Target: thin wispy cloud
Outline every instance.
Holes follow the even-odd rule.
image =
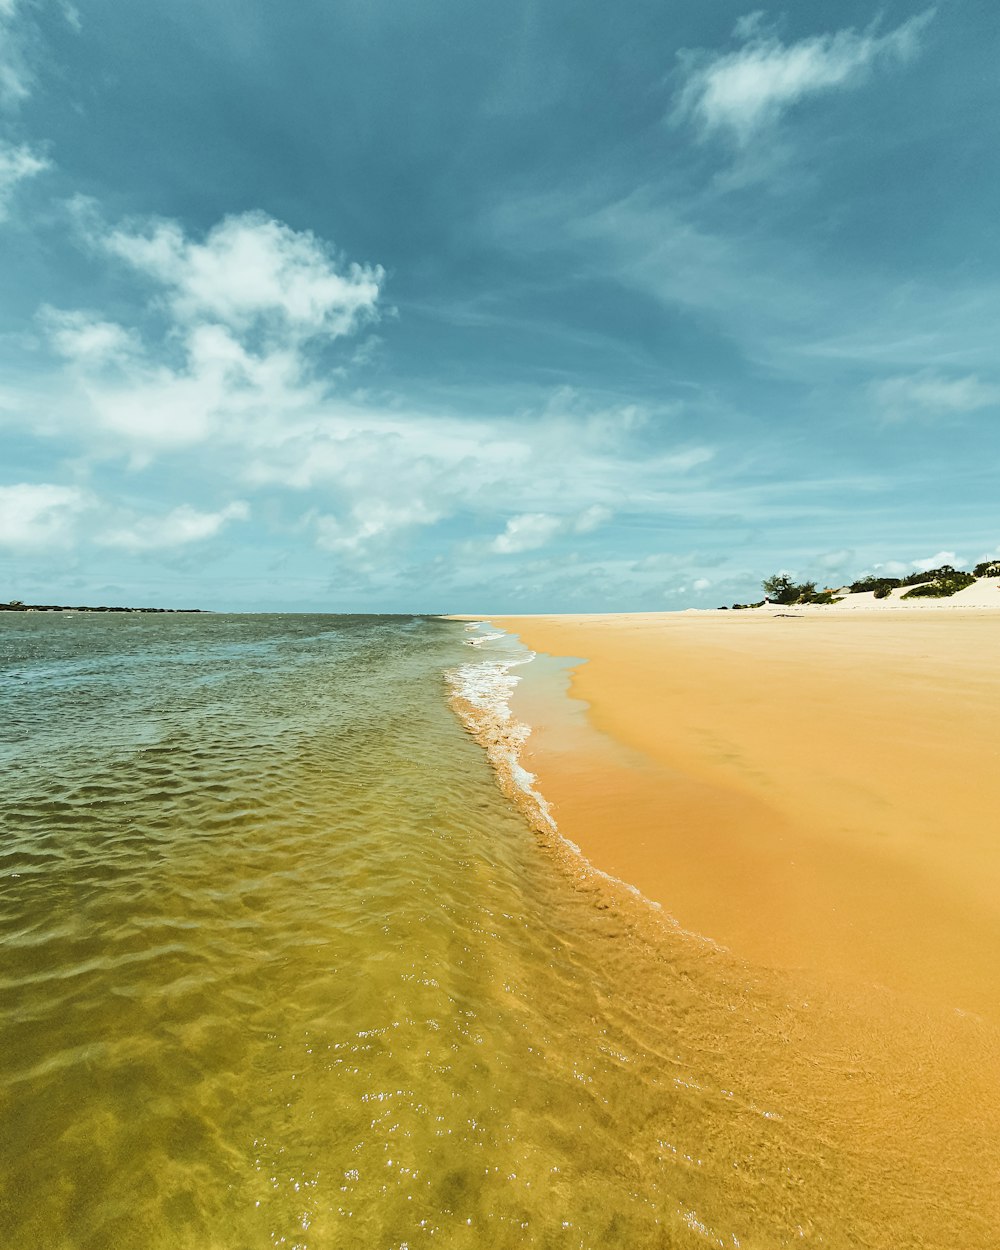
[[[1000,384],[984,381],[978,375],[950,376],[925,370],[909,375],[895,375],[874,383],[871,388],[877,404],[884,415],[892,420],[901,421],[911,417],[974,413],[983,409],[1000,408]]]
[[[250,516],[250,509],[244,501],[236,501],[215,512],[207,512],[182,504],[163,516],[140,518],[97,533],[96,540],[101,545],[139,552],[158,550],[171,550],[214,538],[232,521],[247,521]]]
[[[7,219],[16,194],[22,186],[40,174],[53,168],[53,164],[45,149],[47,145],[37,140],[26,141],[18,117],[21,108],[32,94],[36,84],[36,46],[35,15],[39,6],[23,0],[0,0],[0,121],[5,132],[0,138],[0,223]],[[68,3],[54,5],[74,29],[79,29],[79,15]]]
[[[0,221],[7,216],[12,198],[20,183],[35,176],[50,167],[49,160],[26,144],[10,144],[0,140]]]
[[[978,551],[996,542],[980,519],[994,514],[997,422],[995,208],[1000,185],[980,121],[1000,107],[992,32],[972,29],[960,6],[910,10],[909,20],[821,0],[792,12],[749,13],[720,41],[741,9],[690,8],[680,48],[676,13],[651,1],[607,9],[590,0],[558,0],[505,14],[517,46],[497,39],[497,14],[473,5],[454,28],[433,5],[415,8],[402,28],[386,0],[372,0],[349,21],[321,0],[304,0],[301,25],[264,6],[249,25],[216,0],[188,12],[146,0],[102,8],[99,33],[61,0],[0,0],[0,369],[0,572],[17,596],[48,595],[60,577],[75,601],[109,601],[100,588],[134,586],[144,601],[353,609],[460,607],[505,586],[512,607],[680,606],[751,598],[762,576],[785,564],[819,578],[940,550]],[[674,65],[669,136],[663,130],[664,67]],[[121,56],[140,28],[155,56]]]
[[[25,6],[17,0],[0,0],[0,107],[9,110],[16,108],[30,93],[32,77],[25,52],[20,20]]]
[[[733,51],[715,54],[705,52],[684,54],[686,77],[678,104],[678,115],[691,119],[705,137],[723,135],[742,147],[777,122],[782,115],[803,99],[829,91],[860,86],[879,67],[889,68],[910,61],[920,50],[922,35],[935,13],[932,8],[881,35],[874,26],[862,31],[849,28],[785,44],[768,28],[762,11],[740,20],[734,33],[743,45]]]
[[[365,559],[388,543],[398,541],[399,536],[417,528],[436,524],[446,513],[427,500],[412,496],[407,504],[377,499],[372,492],[369,497],[357,500],[339,516],[329,514],[307,515],[304,519],[305,525],[314,531],[316,544],[322,550],[342,553],[350,557]]]

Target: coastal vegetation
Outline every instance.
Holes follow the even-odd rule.
[[[944,565],[934,569],[914,573],[902,578],[868,576],[851,583],[849,590],[853,593],[874,592],[875,598],[886,598],[894,588],[913,587],[900,597],[948,597],[976,581],[978,577],[1000,575],[1000,562],[992,561],[978,565],[973,573],[957,570],[952,565]],[[997,573],[978,572],[995,568]]]
[[[795,582],[787,573],[775,573],[761,581],[765,598],[757,602],[731,604],[733,610],[742,610],[771,605],[795,605],[836,604],[847,594],[872,593],[875,599],[886,599],[894,590],[903,589],[900,598],[946,598],[984,578],[1000,577],[1000,559],[990,559],[976,564],[970,573],[947,564],[901,577],[866,574],[841,587],[818,589],[816,581]]]
[[[816,583],[812,581],[796,584],[787,575],[778,573],[764,579],[762,585],[766,598],[764,602],[787,605],[798,604],[831,603],[836,601],[836,592],[831,589],[818,590]]]
[[[934,577],[923,581],[915,585],[901,596],[902,598],[923,597],[949,597],[968,586],[974,584],[977,579],[974,575],[963,571],[957,571],[950,568],[946,570],[939,570]]]
[[[204,609],[180,609],[143,607],[64,605],[28,604],[16,599],[0,604],[0,612],[63,612],[126,613],[202,613]]]

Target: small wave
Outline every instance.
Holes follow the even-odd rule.
[[[536,653],[528,652],[523,658],[486,660],[462,665],[446,674],[451,690],[451,703],[463,724],[484,749],[495,771],[501,790],[523,809],[534,827],[556,833],[556,827],[547,802],[535,786],[535,777],[522,763],[521,756],[524,745],[530,735],[530,727],[514,718],[509,702],[521,678],[510,671],[533,660]],[[502,638],[504,634],[491,634],[469,641],[475,646]]]
[[[479,647],[486,643],[503,637],[503,633],[491,633],[464,640],[464,645],[475,647]]]
[[[569,853],[577,871],[586,879],[610,888],[615,895],[623,890],[642,906],[644,910],[674,932],[721,953],[727,952],[727,948],[710,937],[686,928],[657,901],[648,897],[637,886],[594,865],[579,846],[559,830],[549,803],[536,786],[537,777],[522,764],[522,751],[531,733],[531,727],[516,719],[509,703],[522,678],[510,671],[534,660],[537,653],[525,650],[523,656],[492,659],[463,664],[445,674],[451,690],[450,703],[461,721],[486,752],[501,791],[521,809],[533,829],[543,835],[555,834],[555,846],[562,846]],[[476,646],[500,640],[511,641],[510,636],[500,632],[465,640],[467,644]],[[486,622],[479,622],[465,627],[472,630],[484,628]]]

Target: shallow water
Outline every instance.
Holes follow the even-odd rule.
[[[674,932],[627,892],[587,874],[551,831],[533,835],[519,807],[499,791],[485,754],[449,708],[446,672],[511,656],[465,646],[471,635],[456,623],[403,617],[79,617],[0,617],[1,768],[0,941],[3,1008],[0,1042],[0,1245],[18,1250],[411,1247],[985,1246],[997,1230],[997,1203],[966,1162],[993,1124],[967,1073],[942,1073],[913,1018],[909,1070],[895,1067],[898,1014],[863,1011],[870,1037],[859,1051],[851,1002],[803,1002],[797,987],[741,967],[698,940]],[[956,1080],[956,1141],[926,1141],[916,1082]],[[893,1150],[893,1132],[917,1140],[909,1156]]]

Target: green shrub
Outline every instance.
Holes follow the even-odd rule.
[[[876,598],[885,598],[892,589],[902,584],[901,579],[889,577],[880,577],[872,575],[857,580],[851,584],[849,588],[852,593],[864,593],[874,591]]]
[[[901,598],[922,597],[949,597],[975,582],[976,578],[972,574],[952,569],[947,565],[948,572],[936,571],[937,575],[933,580],[917,584],[905,593]]]
[[[1000,559],[994,559],[982,562],[976,565],[973,570],[975,577],[996,577],[1000,576]]]
[[[946,578],[957,572],[951,565],[945,565],[938,568],[910,574],[902,580],[902,585],[909,586],[934,582],[939,579]],[[968,574],[961,574],[968,577]]]

